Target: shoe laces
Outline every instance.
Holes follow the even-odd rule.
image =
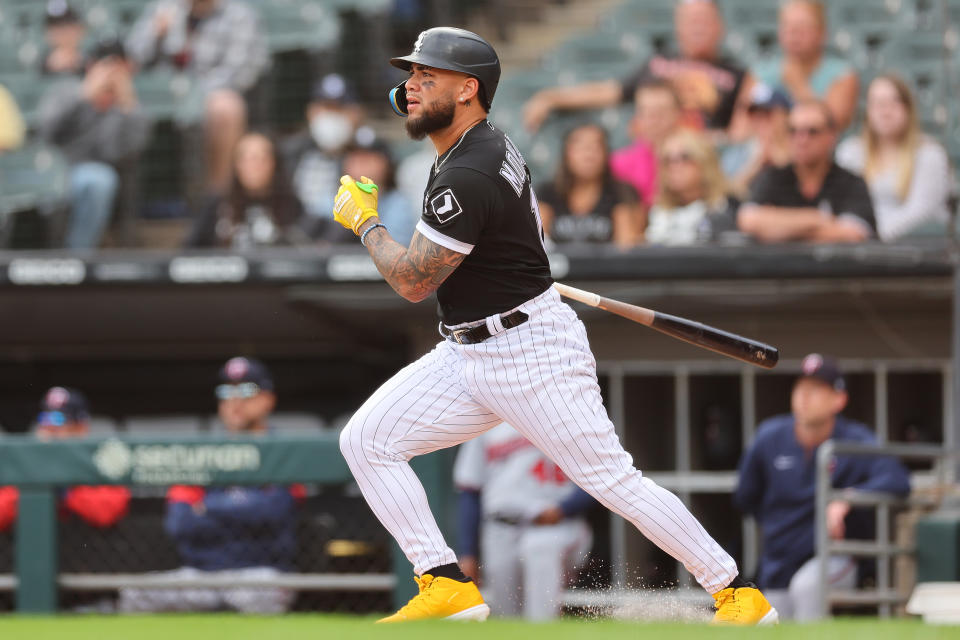
[[[722,613],[724,619],[735,619],[740,612],[739,600],[736,596],[736,589],[731,589],[725,593],[721,592],[716,598],[714,606],[718,613]]]
[[[428,574],[426,574],[421,577],[414,576],[414,580],[418,586],[418,593],[405,605],[397,613],[406,615],[413,614],[418,611],[429,613],[430,609],[427,603],[432,593],[429,588],[434,584],[434,577]]]

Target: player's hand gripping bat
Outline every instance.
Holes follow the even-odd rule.
[[[778,349],[770,345],[684,318],[674,316],[600,296],[596,294],[559,283],[553,283],[556,290],[563,296],[618,315],[652,328],[670,336],[729,357],[761,367],[771,369],[777,364],[779,356]]]

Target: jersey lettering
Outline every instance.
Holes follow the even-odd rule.
[[[503,160],[499,173],[508,182],[519,197],[521,196],[526,176],[525,164],[521,154],[507,136],[504,137],[506,150],[504,162]]]
[[[568,480],[559,466],[541,459],[536,464],[530,471],[535,478],[542,484],[553,483],[559,485],[563,485]]]
[[[435,195],[430,201],[430,208],[440,224],[445,224],[455,217],[460,214],[463,210],[452,191],[452,189],[448,188]]]

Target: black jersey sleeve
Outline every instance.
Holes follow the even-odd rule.
[[[416,229],[428,239],[448,249],[469,255],[477,243],[483,231],[497,210],[501,208],[499,190],[491,178],[478,171],[462,167],[453,167],[440,174],[432,185],[424,203],[424,209]]]

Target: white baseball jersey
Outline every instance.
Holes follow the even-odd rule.
[[[506,421],[562,469],[564,474],[601,503],[634,524],[645,536],[684,565],[708,592],[717,593],[739,575],[734,560],[712,539],[679,498],[643,476],[621,444],[605,410],[596,376],[596,366],[582,322],[553,288],[536,199],[530,187],[530,174],[520,153],[503,133],[485,121],[470,128],[434,162],[418,232],[432,243],[467,256],[436,291],[444,324],[465,328],[484,325],[492,337],[467,345],[447,340],[388,380],[362,405],[340,434],[341,450],[371,509],[400,545],[418,574],[457,561],[432,516],[422,485],[408,463],[412,457],[465,442]],[[522,324],[505,329],[501,315],[521,310],[528,317]]]
[[[454,468],[454,480],[458,487],[481,492],[482,513],[485,517],[500,516],[521,520],[530,520],[547,508],[557,505],[572,492],[575,486],[557,465],[507,423],[502,423],[478,437],[461,445]]]

